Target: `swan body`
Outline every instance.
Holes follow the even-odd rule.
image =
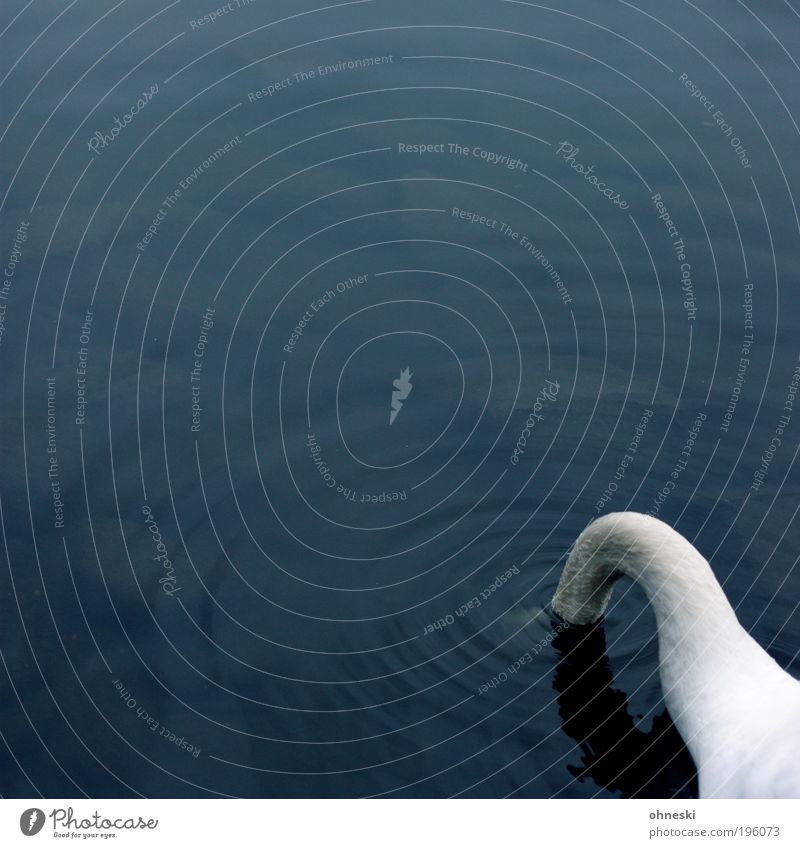
[[[568,558],[552,603],[553,610],[570,624],[585,625],[598,621],[606,610],[616,578],[626,574],[644,589],[655,612],[659,639],[660,676],[666,705],[697,766],[700,796],[722,798],[800,798],[800,683],[777,664],[742,627],[706,559],[682,536],[657,518],[632,512],[610,513],[592,522],[578,537]]]

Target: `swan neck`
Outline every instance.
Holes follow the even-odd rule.
[[[705,558],[681,535],[659,520],[634,513],[609,514],[589,525],[577,540],[569,557],[553,602],[554,611],[574,624],[591,624],[605,613],[615,581],[624,574],[642,587],[654,609],[662,638],[673,629],[682,638],[691,627],[694,639],[719,633],[729,627],[739,627],[735,614]]]

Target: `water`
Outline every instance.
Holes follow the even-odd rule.
[[[662,708],[653,615],[636,587],[618,586],[603,631],[555,633],[547,608],[569,545],[592,517],[613,510],[651,511],[678,529],[708,557],[744,624],[781,664],[800,675],[798,477],[796,245],[798,9],[788,2],[753,11],[727,4],[575,3],[365,2],[309,7],[256,0],[198,24],[212,9],[192,3],[9,9],[4,13],[2,211],[5,276],[0,363],[3,375],[2,507],[2,793],[6,796],[692,796],[695,772]]]

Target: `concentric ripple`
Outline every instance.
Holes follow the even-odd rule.
[[[0,647],[4,696],[0,704],[0,795],[14,797],[692,796],[694,769],[662,708],[653,617],[637,590],[621,588],[601,632],[585,638],[562,629],[546,611],[567,549],[589,519],[627,508],[656,515],[677,528],[708,557],[745,626],[788,670],[800,674],[798,483],[800,357],[797,298],[800,11],[791,3],[534,3],[521,0],[355,0],[324,5],[238,0],[213,10],[198,0],[51,4],[33,0],[8,6],[0,16],[2,45],[0,357],[4,399],[0,468]]]

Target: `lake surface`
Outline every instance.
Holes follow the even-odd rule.
[[[663,712],[653,614],[635,585],[620,583],[602,629],[561,632],[546,610],[571,543],[591,518],[616,510],[648,511],[678,529],[708,558],[743,623],[783,666],[800,676],[800,557],[798,236],[800,13],[796,3],[452,2],[229,3],[220,10],[195,0],[168,5],[149,1],[114,5],[13,3],[2,11],[2,198],[0,556],[0,792],[7,797],[247,796],[690,797],[696,793],[692,763]]]

